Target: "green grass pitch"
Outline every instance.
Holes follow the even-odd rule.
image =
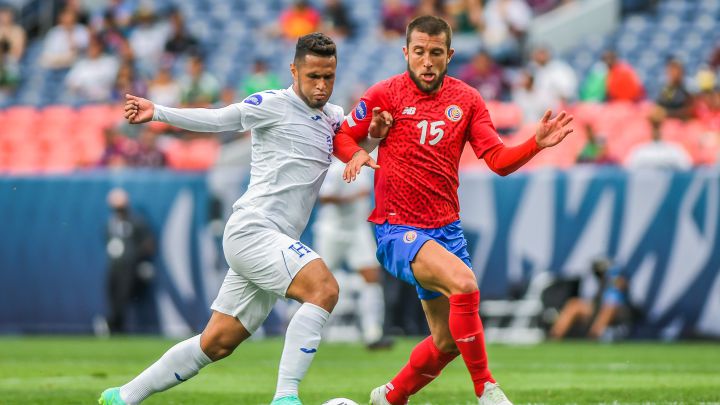
[[[547,343],[542,345],[521,347],[494,345],[489,346],[491,369],[514,404],[720,404],[720,346],[716,343],[688,344],[633,343],[607,345],[587,343]],[[0,404],[93,404],[103,388],[119,385],[132,378],[172,345],[174,341],[158,338],[125,338],[101,339],[77,337],[5,337],[0,339]],[[163,393],[157,394],[143,404],[179,404],[245,405],[268,404],[274,391],[277,366],[282,347],[281,340],[247,341],[229,358],[208,367],[190,381]],[[369,352],[359,345],[325,343],[321,347],[309,372],[301,387],[301,397],[306,405],[316,405],[332,397],[349,397],[364,405],[371,389],[387,381],[404,364],[415,340],[402,340],[390,351]],[[441,377],[412,399],[411,404],[475,404],[469,376],[458,358],[444,372]]]

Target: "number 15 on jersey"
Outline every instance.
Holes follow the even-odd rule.
[[[425,144],[427,140],[428,145],[435,145],[441,140],[444,135],[444,131],[441,127],[445,125],[445,121],[435,121],[430,123],[426,120],[422,120],[416,126],[421,129],[420,144]],[[429,129],[429,134],[432,139],[428,140],[428,131]]]

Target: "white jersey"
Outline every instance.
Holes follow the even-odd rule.
[[[344,119],[343,108],[329,103],[321,109],[310,108],[291,88],[283,90],[267,91],[251,95],[243,101],[220,109],[175,109],[156,105],[153,119],[198,132],[244,131],[251,130],[252,138],[251,178],[248,190],[233,206],[234,211],[241,211],[241,215],[234,215],[236,220],[249,226],[271,227],[295,239],[299,238],[306,226],[332,157],[334,135]]]
[[[355,199],[350,202],[339,204],[330,203],[322,204],[318,212],[317,223],[317,228],[333,228],[337,230],[352,233],[359,227],[368,227],[367,219],[371,210],[371,200],[370,195]],[[328,171],[328,175],[320,191],[320,197],[332,197],[343,198],[352,197],[362,193],[370,193],[373,186],[373,172],[369,167],[364,167],[354,182],[348,184],[341,178],[346,165],[334,157],[333,161]]]

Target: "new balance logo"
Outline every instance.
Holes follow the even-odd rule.
[[[414,107],[405,107],[403,110],[402,115],[415,115],[416,111],[416,108]]]
[[[439,374],[435,375],[429,374],[423,374],[425,373],[421,374],[421,375],[431,379],[433,379],[439,376]]]
[[[174,373],[175,378],[179,381],[182,382],[187,381],[187,379],[185,379],[181,378],[179,374],[178,373]]]
[[[471,336],[471,337],[457,339],[456,341],[459,342],[463,343],[467,343],[474,342],[476,338],[475,336]]]
[[[317,352],[317,349],[311,348],[313,349],[303,348],[301,347],[300,349],[303,353],[310,354]]]

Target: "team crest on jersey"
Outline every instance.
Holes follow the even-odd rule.
[[[407,231],[404,235],[403,237],[403,241],[408,244],[413,242],[417,239],[417,235],[416,231]]]
[[[359,120],[363,120],[367,115],[367,107],[365,102],[364,101],[360,101],[356,107],[354,112],[355,118]]]
[[[259,94],[254,94],[250,96],[243,100],[244,103],[253,105],[257,106],[261,104],[263,100],[262,96]]]
[[[445,112],[446,116],[452,121],[455,122],[459,121],[462,117],[463,113],[461,109],[457,106],[455,105],[452,105],[448,106]]]

